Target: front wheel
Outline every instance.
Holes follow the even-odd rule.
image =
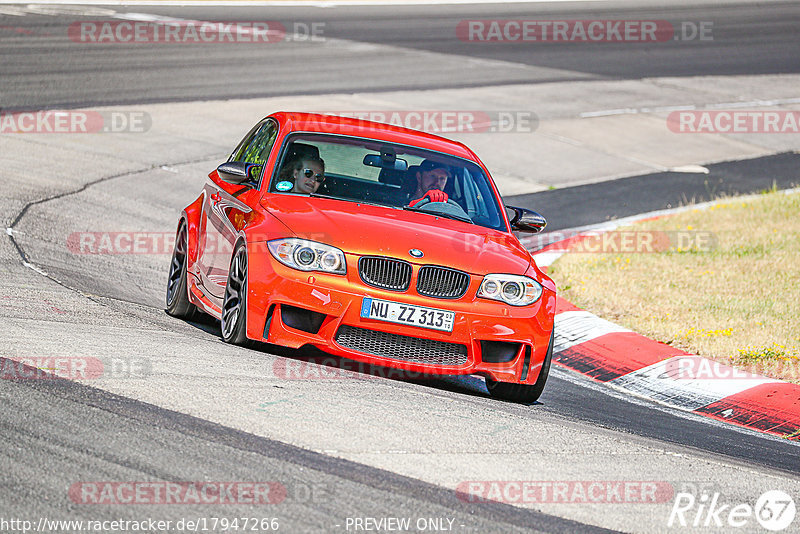
[[[554,341],[554,329],[551,333],[548,350],[537,380],[534,384],[530,385],[495,381],[487,378],[486,381],[487,389],[492,397],[517,403],[530,404],[538,400],[542,393],[549,374],[552,357]]]
[[[221,322],[222,340],[228,343],[239,345],[243,345],[247,343],[246,328],[247,298],[247,279],[248,271],[246,246],[242,243],[237,247],[230,265],[222,309]]]
[[[197,309],[189,300],[188,296],[187,281],[188,233],[186,223],[182,220],[176,237],[168,279],[166,295],[166,311],[170,315],[188,320],[195,316]]]

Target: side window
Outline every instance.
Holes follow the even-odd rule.
[[[277,136],[277,128],[272,121],[267,121],[257,132],[252,140],[243,151],[240,161],[262,165],[267,161],[272,147]]]
[[[248,146],[252,141],[257,134],[264,125],[264,123],[260,123],[255,126],[251,130],[243,140],[239,143],[234,151],[231,155],[228,161],[231,162],[238,161],[242,161],[241,157],[245,151]]]
[[[264,165],[266,162],[277,137],[278,129],[276,123],[271,120],[266,120],[263,124],[252,132],[245,141],[243,141],[231,157],[230,161],[238,161],[252,164],[255,166],[252,170],[253,175],[251,179],[254,182],[258,182]]]

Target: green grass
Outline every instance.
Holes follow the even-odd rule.
[[[800,194],[788,195],[773,191],[766,191],[755,199],[726,201],[704,209],[691,209],[677,215],[640,223],[618,231],[668,232],[672,239],[660,251],[652,253],[574,253],[565,255],[551,266],[550,273],[557,283],[561,296],[581,307],[633,330],[676,347],[757,373],[798,382],[800,378],[800,250]],[[713,237],[711,246],[695,243],[677,243],[677,234],[685,236],[701,235]]]

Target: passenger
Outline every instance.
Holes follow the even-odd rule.
[[[432,202],[448,202],[448,195],[443,191],[451,174],[450,167],[442,163],[432,160],[424,160],[415,173],[417,189],[410,196],[410,201],[409,206],[413,207],[424,198],[428,198]]]
[[[307,194],[315,193],[325,179],[324,171],[325,165],[324,161],[320,158],[309,156],[301,156],[303,157],[293,159],[283,167],[279,175],[279,181],[290,181],[294,183],[291,192]]]

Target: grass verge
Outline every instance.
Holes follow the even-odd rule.
[[[800,194],[787,194],[771,191],[755,199],[731,200],[702,209],[693,209],[673,216],[642,222],[572,246],[572,253],[563,256],[551,266],[549,273],[557,283],[560,295],[578,306],[647,336],[696,354],[758,374],[800,383]]]

